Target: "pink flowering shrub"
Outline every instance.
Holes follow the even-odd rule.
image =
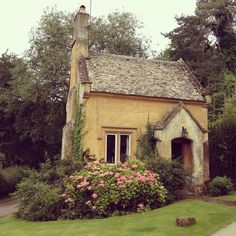
[[[139,212],[147,209],[151,209],[159,207],[165,204],[166,194],[166,190],[161,183],[159,179],[159,175],[150,171],[145,169],[145,164],[137,160],[134,160],[127,163],[118,165],[111,165],[97,162],[97,161],[89,163],[80,172],[76,173],[72,176],[65,178],[64,183],[65,191],[61,196],[75,218],[82,218],[105,217],[112,215],[114,213],[135,212]]]

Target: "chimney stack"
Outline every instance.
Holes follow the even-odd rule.
[[[76,43],[76,45],[78,48],[78,55],[82,55],[85,58],[89,57],[88,56],[88,33],[89,19],[89,15],[90,14],[86,13],[85,6],[83,5],[81,5],[79,10],[76,15],[74,21],[74,26],[73,43],[72,47],[74,47]]]

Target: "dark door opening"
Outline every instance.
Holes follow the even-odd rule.
[[[177,160],[184,166],[185,170],[186,170],[191,174],[193,169],[192,152],[192,141],[188,139],[184,138],[175,138],[177,139],[173,139],[171,143],[172,153],[172,160]]]

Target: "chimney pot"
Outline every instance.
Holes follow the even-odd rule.
[[[79,12],[84,13],[86,13],[85,10],[86,9],[84,5],[81,5],[79,11]]]

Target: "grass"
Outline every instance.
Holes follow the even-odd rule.
[[[134,214],[118,217],[113,217],[106,219],[87,220],[67,221],[41,222],[29,222],[15,219],[13,216],[6,217],[0,220],[0,236],[7,236],[11,235],[18,236],[26,236],[30,235],[39,236],[72,236],[76,235],[87,236],[97,236],[101,235],[106,236],[168,236],[180,236],[184,235],[199,236],[199,235],[204,236],[210,235],[217,230],[230,223],[236,219],[236,209],[222,205],[213,203],[209,203],[198,200],[185,200],[175,204],[155,210],[141,214]],[[195,216],[197,220],[196,225],[185,228],[177,227],[175,223],[176,216]]]
[[[216,199],[228,201],[236,201],[236,191],[231,191],[228,195],[216,197],[213,198]]]

